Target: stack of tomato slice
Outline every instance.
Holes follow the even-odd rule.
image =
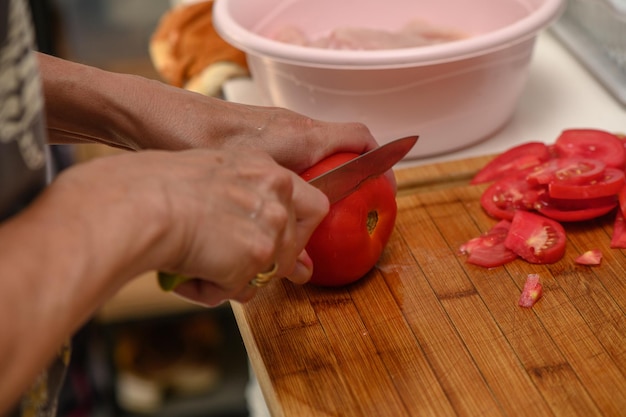
[[[626,212],[626,183],[624,170],[626,161],[625,142],[615,135],[604,131],[592,129],[572,129],[563,131],[552,146],[539,142],[529,142],[509,149],[492,160],[472,179],[472,184],[492,182],[485,190],[481,197],[481,206],[491,216],[501,220],[491,231],[462,245],[461,252],[468,254],[468,262],[487,267],[498,266],[519,256],[533,263],[550,263],[558,261],[565,252],[565,232],[560,223],[589,220],[607,214],[619,205],[611,247],[626,248],[626,225],[622,212]]]

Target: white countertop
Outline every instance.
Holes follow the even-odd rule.
[[[528,141],[554,142],[561,131],[568,128],[595,128],[618,132],[626,132],[626,110],[548,31],[538,36],[530,69],[528,82],[517,109],[509,123],[501,130],[484,141],[466,148],[434,157],[406,160],[399,163],[396,167],[411,166],[497,153],[517,144]],[[251,79],[238,79],[227,82],[223,89],[227,100],[249,104],[260,104],[260,100]]]

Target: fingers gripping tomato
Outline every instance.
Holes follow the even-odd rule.
[[[354,192],[331,206],[328,214],[315,230],[308,243],[306,249],[313,262],[313,273],[310,283],[325,286],[339,286],[351,283],[363,277],[378,261],[390,237],[394,227],[397,211],[395,196],[395,188],[390,179],[383,175],[366,181]],[[357,156],[353,153],[340,153],[331,156],[312,167],[301,175],[305,180],[309,180]]]

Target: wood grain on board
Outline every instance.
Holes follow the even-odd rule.
[[[377,266],[364,279],[346,288],[332,289],[293,285],[285,280],[275,280],[244,306],[233,303],[233,308],[252,363],[273,416],[585,416],[620,416],[626,409],[626,252],[609,248],[613,219],[611,215],[589,222],[566,225],[568,240],[565,258],[552,265],[533,265],[521,260],[490,270],[468,264],[457,251],[460,244],[489,229],[496,221],[483,212],[478,201],[484,186],[469,186],[470,178],[490,157],[477,158],[398,170],[398,216],[394,233]],[[517,301],[528,273],[539,273],[545,295],[531,310],[518,307]],[[573,258],[589,249],[600,248],[604,257],[600,266],[591,267],[576,265]]]

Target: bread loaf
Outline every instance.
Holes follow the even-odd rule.
[[[167,83],[212,96],[219,95],[223,83],[232,77],[249,75],[245,54],[222,39],[214,29],[212,18],[213,0],[206,0],[195,3],[178,5],[164,14],[151,38],[149,51],[154,67]]]

